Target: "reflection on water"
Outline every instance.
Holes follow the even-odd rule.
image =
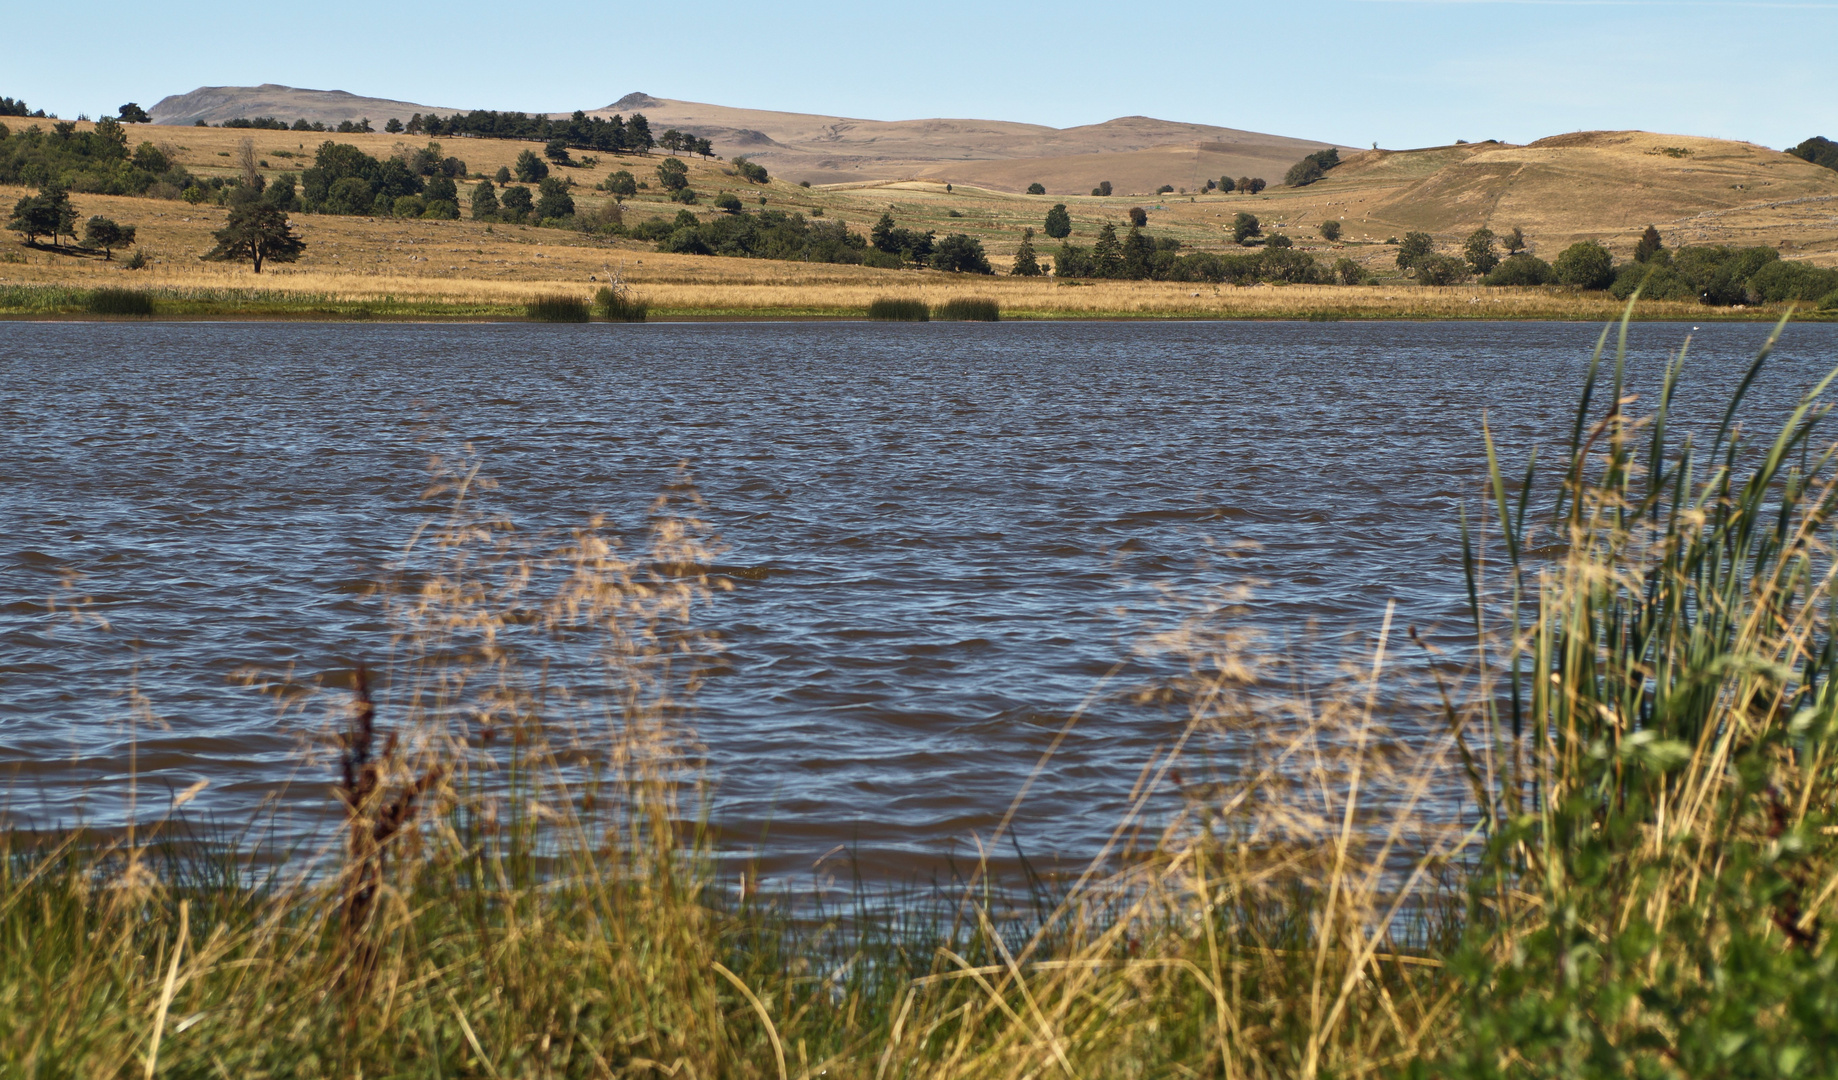
[[[736,587],[708,613],[726,648],[725,663],[702,691],[697,725],[719,776],[718,821],[783,869],[851,844],[869,867],[900,866],[990,828],[1060,724],[1154,621],[1160,586],[1190,595],[1227,583],[1259,583],[1249,619],[1283,636],[1315,627],[1331,642],[1370,632],[1392,600],[1401,626],[1459,622],[1457,504],[1476,495],[1483,410],[1504,448],[1553,447],[1564,436],[1596,327],[1558,324],[1089,324],[470,326],[2,324],[0,339],[0,769],[14,814],[39,823],[110,812],[93,798],[126,775],[134,736],[140,774],[156,789],[212,781],[194,806],[235,822],[295,773],[299,730],[230,676],[251,666],[314,679],[383,652],[386,629],[366,588],[423,518],[427,455],[472,445],[501,486],[492,499],[527,529],[565,529],[600,511],[634,534],[679,461],[690,463]],[[1089,851],[1115,818],[1146,755],[1178,727],[1178,717],[1106,697],[1076,731],[1017,819],[1022,844],[1037,853]],[[1767,327],[1718,324],[1698,333],[1680,413],[1701,422],[1734,383]],[[1756,394],[1756,413],[1777,412],[1838,357],[1838,326],[1795,326]],[[1635,327],[1635,387],[1647,387],[1688,327]],[[109,628],[46,611],[67,567]],[[166,726],[125,726],[134,685]],[[288,798],[320,800],[323,780],[313,775]],[[1254,545],[1225,561],[1214,545]]]

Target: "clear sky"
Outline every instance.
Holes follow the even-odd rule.
[[[5,20],[12,43],[0,65],[0,92],[64,115],[111,113],[128,99],[145,105],[201,85],[283,84],[396,98],[439,106],[557,111],[604,106],[630,91],[722,104],[882,119],[946,116],[1028,121],[1064,127],[1137,113],[1342,143],[1400,148],[1493,138],[1516,142],[1579,129],[1628,128],[1744,139],[1780,148],[1815,134],[1838,135],[1838,3],[1657,0],[1278,0],[1165,4],[946,0],[898,5],[820,0],[793,5],[716,1],[630,5],[568,0],[516,3],[458,0],[437,4],[343,0],[291,3],[202,1],[155,5],[122,0],[16,5]]]

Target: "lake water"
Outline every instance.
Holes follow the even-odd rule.
[[[1395,600],[1400,624],[1455,626],[1461,617],[1457,507],[1479,494],[1483,412],[1511,461],[1565,439],[1596,325],[1461,323],[655,324],[638,326],[0,323],[0,780],[15,823],[108,820],[130,766],[155,789],[211,781],[193,807],[238,822],[298,771],[298,728],[231,676],[248,667],[335,678],[385,651],[387,628],[364,590],[431,510],[421,499],[429,451],[471,443],[500,485],[492,500],[527,529],[565,529],[598,512],[633,530],[680,460],[689,462],[731,566],[747,570],[705,615],[726,649],[722,672],[702,689],[695,723],[719,781],[714,817],[786,874],[845,843],[875,872],[922,866],[996,822],[1062,720],[1136,643],[1163,587],[1182,594],[1257,579],[1249,619],[1285,636],[1313,626],[1351,651]],[[1146,756],[1179,728],[1179,716],[1107,700],[1077,730],[1016,821],[1023,844],[1035,853],[1089,852],[1113,823]],[[1769,328],[1707,323],[1696,335],[1680,412],[1701,426],[1719,407]],[[1838,325],[1791,326],[1747,416],[1776,415],[1838,359]],[[1647,388],[1691,326],[1652,323],[1633,328],[1634,385]],[[110,625],[74,624],[47,609],[67,568]],[[131,686],[165,723],[129,739]],[[324,803],[323,779],[313,776],[282,799]],[[1256,544],[1234,563],[1207,559],[1208,544]]]

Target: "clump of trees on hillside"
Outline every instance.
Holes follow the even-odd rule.
[[[23,100],[0,96],[0,117],[7,116],[13,116],[25,118],[47,118],[46,110],[41,109],[34,111],[29,110],[27,103]]]
[[[491,110],[475,110],[467,113],[456,113],[444,118],[435,114],[413,114],[403,126],[404,133],[431,137],[456,136],[524,140],[545,143],[560,139],[567,148],[619,154],[630,153],[644,154],[659,145],[644,114],[634,113],[628,120],[619,114],[609,118],[591,117],[577,109],[568,120],[554,120],[521,112],[499,112]],[[697,140],[696,153],[707,140]],[[712,146],[705,154],[713,155]]]
[[[431,142],[421,149],[379,159],[352,145],[326,141],[315,151],[314,164],[299,176],[298,209],[313,213],[388,216],[410,216],[453,219],[459,216],[456,178],[466,175],[466,165],[461,159],[442,155],[440,144]],[[265,200],[283,210],[296,208],[291,190],[285,195],[266,196]],[[293,178],[285,173],[279,181],[291,189]]]
[[[1826,138],[1815,136],[1788,150],[1788,153],[1812,163],[1838,171],[1838,143]]]
[[[1337,148],[1329,148],[1306,156],[1287,171],[1284,182],[1287,186],[1296,187],[1306,186],[1322,178],[1327,172],[1340,164]]]
[[[114,119],[104,118],[90,131],[77,131],[74,123],[58,121],[47,131],[35,124],[15,133],[0,122],[0,184],[34,187],[54,186],[72,192],[117,195],[154,195],[175,198],[197,182],[187,171],[174,167],[165,154],[150,142],[143,142],[130,153],[126,128]]]

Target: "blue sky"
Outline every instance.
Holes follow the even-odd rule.
[[[212,85],[272,82],[451,106],[551,111],[602,106],[633,90],[688,100],[884,119],[946,116],[1003,119],[1067,126],[1136,113],[1388,149],[1492,138],[1518,142],[1578,129],[1629,128],[1745,139],[1781,148],[1814,134],[1838,135],[1838,2],[1668,2],[1664,0],[1310,0],[1148,4],[937,1],[897,6],[817,0],[801,5],[728,2],[627,5],[557,0],[531,4],[458,0],[437,5],[326,0],[312,4],[196,2],[155,7],[121,0],[21,5],[6,18],[13,46],[0,67],[0,92],[70,117]]]

